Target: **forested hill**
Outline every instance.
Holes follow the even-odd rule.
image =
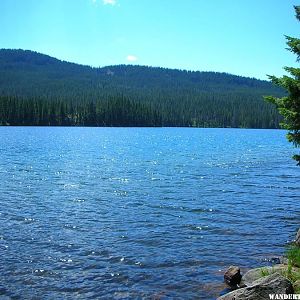
[[[282,96],[283,92],[269,82],[265,81],[222,73],[210,72],[198,72],[139,66],[122,65],[99,68],[94,68],[58,60],[49,56],[30,51],[2,49],[0,53],[0,125],[63,125],[70,126],[74,125],[95,126],[187,126],[212,127],[277,128],[280,118],[275,108],[263,100],[262,95],[275,95]]]

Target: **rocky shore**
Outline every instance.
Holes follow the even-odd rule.
[[[269,267],[264,267],[252,269],[242,275],[238,266],[230,266],[224,274],[224,280],[232,290],[231,292],[217,298],[217,300],[255,300],[278,299],[300,299],[300,228],[290,249],[285,256],[280,259],[280,263]]]

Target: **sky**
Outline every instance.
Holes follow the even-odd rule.
[[[68,61],[98,67],[121,64],[134,64],[191,70],[224,72],[263,79],[267,78],[266,74],[280,76],[284,74],[283,66],[297,66],[296,57],[286,49],[284,34],[299,38],[300,22],[296,20],[293,7],[296,3],[290,0],[0,0],[0,48],[32,50]]]

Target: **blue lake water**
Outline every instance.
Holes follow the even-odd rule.
[[[222,283],[224,269],[232,264],[247,268],[262,265],[271,257],[282,254],[287,241],[293,239],[300,222],[300,169],[291,158],[294,150],[285,138],[286,131],[277,130],[158,128],[70,128],[0,127],[0,299],[215,299],[224,287]]]

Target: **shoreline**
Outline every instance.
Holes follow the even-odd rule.
[[[252,300],[275,299],[300,299],[300,229],[299,227],[294,241],[289,246],[289,248],[285,254],[278,258],[280,262],[270,266],[260,267],[249,269],[246,273],[242,275],[238,266],[230,266],[224,274],[224,281],[228,287],[228,292],[218,297],[217,300]]]

